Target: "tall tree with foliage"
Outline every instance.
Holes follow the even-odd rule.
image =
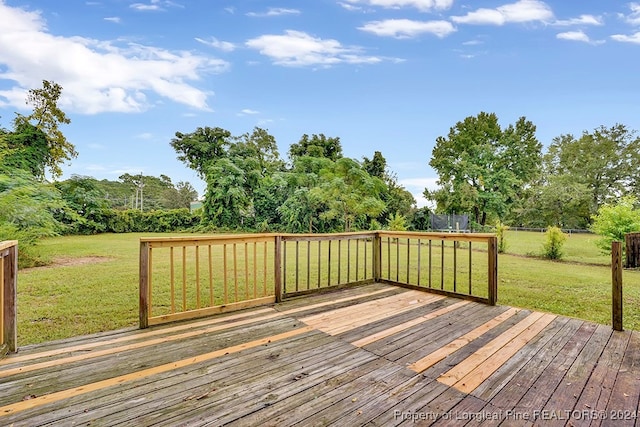
[[[63,173],[60,164],[67,160],[77,157],[77,153],[73,144],[68,141],[60,129],[60,125],[70,123],[70,119],[66,115],[58,106],[58,102],[62,94],[62,88],[58,83],[43,80],[43,88],[29,90],[26,103],[33,106],[33,112],[27,116],[18,114],[14,121],[15,129],[20,132],[28,130],[29,123],[46,136],[48,147],[44,163],[54,178],[58,177]],[[37,146],[37,138],[33,143]]]
[[[502,131],[495,113],[480,112],[477,116],[468,117],[451,128],[447,137],[438,136],[429,164],[438,172],[440,188],[434,191],[425,190],[425,197],[436,202],[438,211],[443,212],[471,212],[476,223],[484,226],[489,216],[500,218],[505,216],[518,198],[520,189],[529,185],[539,172],[541,153],[541,145],[535,136],[535,125],[523,117]]]
[[[305,156],[321,158],[325,158],[334,161],[342,157],[342,148],[339,137],[327,137],[322,133],[318,135],[314,134],[309,137],[306,133],[302,136],[299,142],[291,145],[289,151],[289,157],[293,160],[300,157]]]
[[[380,197],[385,188],[384,182],[380,179],[369,175],[356,160],[348,158],[341,158],[330,164],[320,172],[321,179],[318,186],[311,189],[310,195],[325,203],[330,208],[321,215],[329,219],[337,218],[341,220],[345,231],[350,231],[354,222],[358,217],[365,216],[375,218],[385,209],[386,205]]]
[[[217,127],[213,128],[209,127],[199,127],[194,132],[186,134],[177,131],[170,143],[172,147],[178,154],[178,159],[185,163],[188,167],[196,171],[202,179],[206,179],[207,169],[215,160],[226,156],[226,151],[230,144],[232,136],[230,132],[224,129]]]
[[[22,122],[17,124],[14,132],[6,134],[4,138],[6,151],[3,162],[5,166],[12,168],[25,170],[39,180],[44,180],[49,154],[49,142],[44,132],[28,122]]]
[[[229,158],[220,158],[213,163],[207,171],[207,186],[203,208],[203,218],[215,227],[234,229],[242,227],[245,219],[249,216],[250,199],[245,189],[245,172],[240,168]]]
[[[566,176],[567,181],[583,184],[587,188],[590,201],[590,213],[595,214],[599,207],[606,203],[614,201],[628,194],[639,194],[637,184],[640,183],[640,139],[635,132],[628,129],[623,125],[617,124],[609,128],[602,126],[597,128],[592,132],[584,132],[578,139],[568,133],[555,138],[544,158],[546,176]]]

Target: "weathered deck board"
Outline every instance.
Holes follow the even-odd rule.
[[[49,425],[167,425],[299,426],[491,425],[523,426],[538,425],[638,425],[636,415],[640,398],[640,333],[611,331],[611,327],[500,306],[494,307],[377,284],[295,299],[271,306],[154,328],[106,333],[28,347],[0,363],[0,425],[28,426]],[[543,411],[556,416],[543,420]]]

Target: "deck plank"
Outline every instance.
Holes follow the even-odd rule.
[[[0,425],[138,425],[283,426],[292,425],[377,426],[416,425],[469,426],[485,425],[532,426],[543,422],[530,416],[539,411],[591,410],[628,416],[627,420],[601,420],[589,418],[544,420],[544,425],[637,425],[637,419],[630,416],[640,401],[640,335],[636,332],[612,332],[609,326],[500,306],[491,306],[380,284],[371,284],[292,299],[278,304],[142,330],[119,331],[30,346],[0,363]]]

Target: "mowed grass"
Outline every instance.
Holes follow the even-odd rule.
[[[139,238],[155,235],[151,233],[131,234],[106,234],[94,236],[70,236],[47,239],[41,245],[42,254],[53,259],[62,257],[70,260],[95,257],[91,262],[23,270],[19,272],[18,299],[18,341],[20,346],[84,334],[138,326],[138,280]],[[534,232],[508,231],[507,236],[507,253],[499,255],[499,277],[498,298],[500,304],[550,312],[606,324],[611,323],[611,275],[609,256],[600,253],[594,243],[596,236],[584,234],[573,234],[565,243],[566,257],[562,262],[548,261],[534,256],[541,254],[545,234]],[[640,271],[624,271],[624,325],[626,329],[640,330]],[[290,291],[295,284],[295,265],[289,263],[286,274]],[[460,283],[465,284],[465,252],[460,252]],[[335,265],[331,270],[331,278],[323,276],[319,279],[323,284],[336,280],[338,269]],[[487,274],[480,268],[474,271],[474,280],[482,281]],[[474,250],[473,259],[486,260],[486,252]],[[207,298],[206,279],[203,275],[203,303]],[[301,282],[307,275],[301,264],[299,274]],[[341,265],[342,282],[346,276],[346,265]],[[244,290],[242,273],[239,277],[241,295]],[[317,276],[311,275],[311,287],[315,287]],[[162,301],[162,311],[166,311],[168,302]],[[334,246],[331,258],[336,257],[338,249]],[[263,276],[258,268],[259,288]],[[427,272],[423,270],[421,280],[426,280]],[[475,283],[474,287],[482,287],[483,283]],[[180,265],[177,261],[176,268],[179,275]],[[311,258],[316,262],[317,251]],[[435,271],[433,280],[438,284]],[[345,257],[345,247],[340,256]],[[325,263],[323,253],[320,262]],[[328,270],[323,267],[322,275]]]

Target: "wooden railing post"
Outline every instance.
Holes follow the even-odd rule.
[[[274,251],[274,282],[275,302],[282,302],[282,249],[281,251],[282,243],[282,236],[276,234],[275,238]]]
[[[493,236],[488,239],[488,299],[490,305],[494,305],[497,303],[498,283],[498,258],[497,237]]]
[[[381,237],[379,232],[375,232],[373,239],[373,263],[374,281],[376,282],[380,281],[382,268],[381,261],[381,252],[382,250]]]
[[[2,332],[4,345],[8,352],[17,352],[17,280],[18,258],[18,242],[14,242],[7,250],[7,254],[4,258],[4,283],[0,284],[0,292],[4,293],[3,304],[3,325]]]
[[[139,324],[141,329],[147,328],[149,325],[148,317],[149,313],[149,277],[150,273],[149,268],[149,256],[150,242],[140,242],[139,277]]]
[[[627,268],[636,268],[640,267],[640,233],[628,233],[625,235],[626,251],[626,262],[625,264]]]
[[[622,243],[618,241],[614,241],[612,244],[612,262],[611,266],[612,270],[612,325],[614,330],[619,331],[623,331],[623,297],[622,274]]]

